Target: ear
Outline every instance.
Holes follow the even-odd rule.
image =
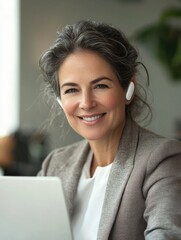
[[[62,103],[60,97],[57,97],[56,99],[60,107],[63,109]]]
[[[135,88],[135,84],[132,80],[129,84],[128,88],[127,89],[126,96],[126,100],[129,101],[132,99],[134,92]]]

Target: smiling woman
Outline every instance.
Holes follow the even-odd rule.
[[[56,40],[55,45],[46,52],[42,56],[40,60],[40,68],[44,77],[44,81],[46,82],[49,89],[50,94],[55,93],[56,96],[60,97],[60,87],[58,81],[58,70],[61,65],[68,56],[73,53],[82,49],[91,51],[95,52],[107,62],[111,67],[118,79],[124,89],[128,88],[131,78],[134,80],[136,74],[137,74],[139,66],[142,66],[146,71],[147,76],[148,78],[148,73],[146,68],[142,62],[138,61],[138,54],[135,48],[129,43],[124,34],[110,26],[108,31],[106,24],[101,24],[103,25],[97,27],[101,29],[95,30],[95,26],[91,25],[90,22],[87,22],[87,28],[84,30],[85,23],[80,22],[76,25],[70,26],[65,27],[64,31],[59,32]],[[133,119],[146,120],[147,117],[148,122],[151,118],[151,111],[150,107],[146,102],[143,94],[144,90],[142,86],[137,83],[136,86],[136,90],[134,94],[134,101],[130,102],[126,109],[127,114]]]
[[[65,27],[58,35],[54,45],[43,54],[40,59],[40,66],[45,81],[60,105],[70,125],[84,140],[51,152],[45,160],[39,173],[40,176],[58,176],[62,181],[68,208],[72,223],[73,236],[75,240],[92,240],[119,239],[130,240],[181,239],[181,194],[180,190],[181,180],[181,143],[174,140],[163,138],[141,127],[136,120],[143,113],[144,106],[150,114],[150,108],[140,93],[140,86],[137,78],[138,66],[143,64],[138,61],[138,53],[121,32],[110,25],[88,21],[83,21]]]
[[[97,54],[91,51],[79,50],[69,55],[60,67],[58,73],[62,105],[68,121],[72,128],[79,134],[89,140],[115,141],[115,145],[118,142],[125,122],[125,107],[126,105],[125,92],[121,86],[117,77],[110,64]]]

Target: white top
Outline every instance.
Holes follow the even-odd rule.
[[[112,164],[108,165],[104,167],[97,167],[94,174],[92,178],[90,176],[90,166],[92,158],[92,154],[90,154],[83,168],[81,176],[79,182],[74,204],[74,211],[72,221],[72,229],[74,237],[74,240],[93,240],[97,239],[98,228],[101,216],[102,208],[104,200],[107,182],[110,171]]]

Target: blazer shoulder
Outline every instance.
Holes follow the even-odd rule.
[[[139,140],[141,144],[140,145],[144,148],[149,148],[153,151],[157,149],[165,149],[166,147],[167,151],[166,152],[170,151],[171,150],[180,152],[181,150],[181,142],[173,138],[170,138],[162,136],[152,132],[151,131],[140,127],[139,136]]]
[[[139,140],[138,148],[139,156],[142,156],[142,164],[144,161],[144,165],[146,164],[147,173],[154,171],[158,166],[165,165],[165,166],[170,164],[173,166],[175,161],[175,164],[179,167],[181,167],[181,142],[173,138],[167,138],[156,134],[144,129],[140,129]]]
[[[58,169],[60,170],[66,166],[74,164],[74,162],[76,162],[79,157],[80,153],[84,151],[84,150],[88,148],[88,143],[86,140],[82,140],[64,147],[58,148],[50,152],[48,156],[45,159],[42,164],[42,167],[38,175],[55,175],[56,170]]]
[[[51,152],[50,155],[54,158],[56,158],[65,155],[63,156],[68,157],[72,155],[72,154],[76,154],[87,145],[87,141],[86,140],[83,140],[76,142],[72,144],[59,148],[56,149]]]

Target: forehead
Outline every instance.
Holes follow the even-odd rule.
[[[84,50],[80,50],[82,51],[77,51],[69,55],[65,60],[60,67],[58,71],[58,75],[60,84],[63,82],[68,81],[74,81],[84,79],[84,80],[89,79],[90,80],[94,79],[103,75],[107,76],[114,78],[116,77],[111,65],[102,57],[98,54],[92,51]]]

